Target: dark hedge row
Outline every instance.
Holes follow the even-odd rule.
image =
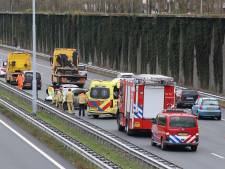
[[[37,48],[39,52],[51,53],[55,47],[74,47],[79,48],[83,61],[87,62],[90,61],[99,66],[111,68],[123,71],[130,71],[138,73],[159,73],[172,76],[180,83],[190,86],[192,86],[194,80],[198,82],[195,87],[212,90],[219,93],[224,92],[225,88],[223,84],[224,78],[223,72],[225,54],[223,49],[225,26],[225,19],[209,18],[167,17],[146,17],[124,16],[112,16],[50,15],[41,14],[37,16]],[[11,45],[18,45],[22,47],[31,49],[31,37],[32,33],[31,16],[28,14],[16,14],[12,15],[6,14],[0,14],[0,39],[3,43]],[[194,57],[197,62],[197,67],[194,68]],[[194,75],[193,69],[197,69],[197,76]],[[211,54],[213,61],[209,59]]]

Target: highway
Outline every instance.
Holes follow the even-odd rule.
[[[200,143],[197,152],[192,152],[186,149],[179,149],[177,148],[166,151],[159,150],[161,149],[157,147],[151,147],[150,142],[150,138],[146,136],[128,136],[124,133],[117,131],[116,120],[109,117],[105,117],[97,119],[94,119],[90,117],[84,117],[84,119],[90,122],[111,132],[116,135],[125,139],[155,154],[176,164],[186,169],[221,169],[225,169],[225,119],[224,121],[225,114],[225,110],[223,109],[223,121],[211,120],[199,120],[200,134]],[[48,61],[37,59],[37,70],[41,73],[42,77],[43,87],[42,91],[39,92],[39,96],[42,100],[46,97],[45,90],[50,83],[51,85],[51,79],[50,75],[51,75],[50,65]],[[88,86],[90,80],[95,79],[110,80],[110,78],[88,72],[88,81],[86,86]],[[4,50],[0,50],[0,56],[2,60],[6,59],[6,54],[7,56],[8,51]]]
[[[70,169],[74,168],[72,165],[57,154],[56,154],[46,146],[42,144],[34,138],[19,128],[0,113],[0,131],[1,135],[0,144],[0,168],[9,169],[38,169],[42,168],[49,169]]]

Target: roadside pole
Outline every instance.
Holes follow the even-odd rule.
[[[36,23],[35,12],[36,14],[35,0],[32,0],[32,44],[33,48],[32,57],[32,65],[33,73],[32,90],[32,98],[33,96],[32,103],[32,114],[35,115],[36,115],[37,107],[37,87],[36,83],[37,85],[36,78]]]

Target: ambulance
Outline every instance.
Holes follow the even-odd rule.
[[[117,106],[119,90],[117,81],[107,81],[97,80],[93,80],[90,85],[89,90],[87,93],[88,101],[87,108],[87,112],[95,118],[97,118],[101,115],[109,115],[116,116],[117,110],[118,110],[118,106]]]
[[[174,107],[175,103],[175,84],[173,78],[168,76],[147,74],[142,74],[137,76],[133,79],[125,79],[121,80],[120,85],[118,107],[117,120],[118,130],[121,131],[125,130],[128,135],[132,135],[134,131],[135,132],[151,132],[152,124],[152,118],[156,118],[157,114],[161,112],[164,109]]]

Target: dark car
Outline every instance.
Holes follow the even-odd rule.
[[[24,74],[24,81],[23,88],[26,89],[32,89],[33,74],[33,72],[31,71],[25,71],[23,72]],[[38,72],[36,72],[37,87],[38,90],[41,90],[42,85],[41,78],[41,74]]]
[[[176,98],[177,108],[192,108],[192,107],[195,103],[199,96],[198,92],[194,90],[184,89],[182,90],[178,90],[176,93]]]

